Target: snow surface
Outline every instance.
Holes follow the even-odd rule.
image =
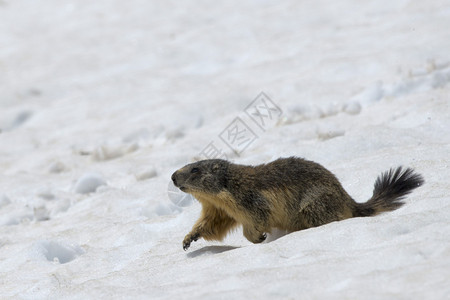
[[[450,28],[450,4],[449,0],[411,1],[404,0],[358,1],[177,1],[46,1],[0,0],[0,299],[396,299],[450,299]],[[376,176],[393,166],[411,166],[424,176],[426,184],[412,193],[402,209],[371,218],[356,218],[290,234],[275,231],[265,244],[252,245],[237,230],[221,242],[198,241],[185,253],[181,243],[200,213],[200,204],[170,187],[171,172],[196,159],[211,142],[235,162],[256,165],[279,157],[294,155],[317,161],[335,173],[352,197],[362,202],[369,199]],[[257,137],[239,156],[233,155],[220,137],[237,116],[249,126]],[[271,126],[259,128],[244,111],[262,91],[284,112]]]

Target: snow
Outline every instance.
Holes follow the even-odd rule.
[[[395,0],[364,3],[357,1],[228,1],[223,3],[198,1],[97,1],[93,2],[0,0],[0,298],[5,299],[362,299],[450,299],[450,169],[449,164],[450,142],[450,4],[447,0],[414,1]],[[181,242],[199,216],[201,204],[171,186],[170,177],[175,170],[207,154],[217,153],[237,163],[256,164],[294,155],[317,161],[336,174],[350,195],[362,203],[370,197],[377,175],[398,165],[411,167],[424,176],[426,183],[410,195],[401,209],[371,218],[355,218],[289,234],[275,230],[262,245],[249,244],[239,228],[222,242],[197,241],[184,253]],[[227,129],[236,120],[247,125],[252,143],[237,155],[227,145]],[[261,91],[282,113],[263,125],[251,109],[252,103],[261,107]]]
[[[101,186],[106,185],[105,181],[100,174],[94,173],[87,173],[81,176],[77,181],[74,188],[75,193],[84,194],[92,193],[97,191],[97,189]]]
[[[64,243],[53,241],[40,241],[34,247],[35,253],[30,256],[34,256],[38,259],[42,259],[44,258],[48,261],[63,264],[67,263],[73,260],[78,256],[84,253],[83,249],[76,245],[65,245]]]

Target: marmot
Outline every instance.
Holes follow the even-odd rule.
[[[266,234],[271,232],[271,228],[277,228],[291,232],[349,218],[371,216],[387,211],[392,211],[403,205],[402,199],[410,192],[424,183],[422,176],[411,169],[399,167],[388,171],[379,176],[375,183],[372,197],[366,203],[357,203],[348,194],[334,175],[318,163],[295,157],[281,158],[269,163],[255,166],[240,165],[218,159],[204,160],[189,164],[172,174],[173,184],[183,191],[192,195],[202,204],[201,216],[183,242],[183,249],[187,250],[192,242],[202,238],[206,240],[222,240],[230,230],[239,225],[243,225],[243,234],[251,243],[259,243],[265,240]]]

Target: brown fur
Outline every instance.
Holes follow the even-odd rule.
[[[206,160],[187,165],[174,173],[172,177],[174,184],[182,190],[193,195],[202,205],[201,216],[183,242],[183,247],[186,251],[192,242],[202,237],[207,240],[222,240],[230,230],[239,225],[243,226],[244,236],[253,243],[261,243],[273,227],[291,232],[353,217],[370,216],[386,211],[394,210],[403,204],[400,200],[412,190],[424,183],[421,176],[408,169],[396,168],[383,174],[376,180],[373,196],[365,203],[357,203],[347,193],[333,174],[317,163],[293,157],[279,159],[270,163],[256,166],[237,165],[224,160]]]

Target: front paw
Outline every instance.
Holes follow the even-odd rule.
[[[185,239],[183,242],[183,250],[185,251],[189,248],[191,243],[190,239],[188,240]]]
[[[197,241],[199,239],[200,235],[198,233],[196,234],[190,234],[186,235],[186,236],[183,241],[183,250],[185,251],[189,248],[192,241]]]

